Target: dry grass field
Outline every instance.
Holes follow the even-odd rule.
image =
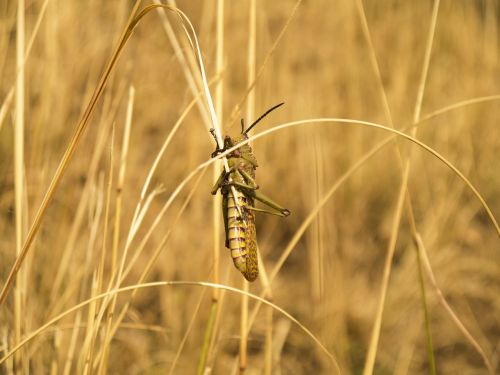
[[[0,374],[19,374],[492,374],[500,372],[500,67],[500,3],[496,0],[395,1],[387,0],[179,1],[175,4],[188,18],[171,9],[150,6],[160,1],[106,0],[1,0],[0,5],[0,347]],[[210,160],[216,144],[208,129],[215,125],[209,108],[212,102],[222,134],[238,135],[242,116],[247,125],[275,104],[286,102],[252,129],[251,136],[281,126],[251,141],[258,162],[257,179],[261,191],[292,211],[289,217],[255,214],[260,257],[260,278],[249,284],[234,266],[225,242],[220,195],[209,194],[222,168],[221,160]],[[202,58],[211,99],[206,96],[198,58]],[[200,55],[191,47],[196,44],[189,20],[199,41]],[[132,21],[133,33],[124,32]]]

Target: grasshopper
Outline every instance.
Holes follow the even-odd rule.
[[[211,191],[214,196],[220,188],[223,199],[223,214],[226,238],[225,245],[230,251],[235,266],[248,281],[254,281],[258,275],[258,265],[255,220],[254,212],[261,212],[285,217],[289,215],[290,211],[276,203],[259,191],[259,187],[255,181],[255,173],[258,163],[248,142],[227,155],[229,172],[223,170]],[[216,141],[217,146],[211,157],[214,157],[248,139],[248,132],[261,120],[272,111],[285,103],[281,103],[269,109],[245,130],[244,120],[241,118],[241,134],[233,138],[225,136],[223,148],[219,148],[214,129],[210,130]],[[255,207],[255,199],[270,207],[272,211]]]

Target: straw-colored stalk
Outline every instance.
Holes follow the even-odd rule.
[[[373,373],[381,326],[382,319],[387,291],[389,284],[389,279],[392,266],[392,260],[396,244],[399,231],[401,214],[403,209],[403,196],[399,195],[397,207],[396,211],[394,215],[394,220],[389,243],[383,277],[381,294],[379,300],[370,342],[363,372],[364,375],[369,375]],[[383,106],[386,118],[391,128],[394,128],[392,117],[376,56],[362,2],[359,0],[356,3],[362,26],[365,38],[369,47],[370,61],[375,72],[379,91],[383,102]],[[432,47],[439,6],[439,0],[435,0],[433,14],[426,47],[426,52],[422,66],[422,72],[415,107],[413,122],[415,125],[419,120]],[[400,194],[405,194],[408,202],[408,215],[414,227],[415,225],[413,210],[410,195],[408,191],[408,181],[410,173],[410,162],[411,153],[404,162],[397,142],[396,149],[399,162],[403,167]],[[433,351],[431,334],[426,300],[425,287],[422,277],[419,277],[423,312],[426,330],[430,372],[435,375],[435,361]],[[417,260],[418,275],[422,276],[421,264]],[[417,127],[412,127],[412,136],[416,137]]]
[[[16,110],[15,119],[14,147],[15,203],[16,253],[16,257],[19,257],[22,251],[22,244],[24,237],[24,230],[23,225],[25,208],[23,204],[24,188],[24,84],[24,69],[23,65],[24,61],[25,35],[25,7],[24,0],[18,0],[17,19],[16,48],[16,62],[18,73],[16,80],[16,87],[15,106]],[[17,343],[21,341],[23,327],[24,303],[24,299],[26,288],[26,274],[23,272],[17,275],[16,282],[14,308],[14,342]],[[16,374],[22,374],[24,365],[22,361],[26,357],[21,350],[16,355],[14,359],[14,370]]]
[[[255,79],[256,55],[256,0],[250,0],[249,5],[249,13],[247,57],[247,87],[251,87]],[[240,333],[239,358],[239,371],[240,375],[245,373],[247,366],[247,347],[248,333],[247,329],[248,325],[248,297],[246,293],[241,296],[241,310]],[[248,93],[246,108],[246,118],[251,124],[251,119],[253,119],[255,111],[255,90],[251,89]],[[242,288],[245,292],[249,292],[249,282],[242,278]]]

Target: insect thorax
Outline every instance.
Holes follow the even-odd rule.
[[[233,159],[233,165],[236,163],[242,163],[247,173],[254,174],[254,170],[258,165],[257,161],[253,153],[251,146],[248,143],[241,146],[237,149],[232,152],[228,155],[228,159]],[[236,137],[232,138],[228,136],[225,139],[225,148],[230,148],[235,146],[248,139],[247,134],[243,134]],[[230,165],[232,160],[229,160]]]

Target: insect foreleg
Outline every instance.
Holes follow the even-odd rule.
[[[255,181],[253,177],[249,174],[242,168],[238,168],[238,170],[245,179],[253,191],[259,188],[258,184]]]
[[[222,172],[214,185],[211,191],[211,195],[215,195],[220,187],[223,186],[224,181],[227,175],[228,174],[224,171],[222,171]]]
[[[233,186],[247,190],[254,190],[258,188],[258,186],[252,186],[242,183],[234,181],[228,181],[221,184],[224,186]]]
[[[268,206],[276,210],[282,215],[279,216],[287,216],[291,213],[290,212],[289,210],[281,206],[275,202],[271,199],[260,192],[259,191],[251,190],[252,191],[248,191],[248,195],[253,198],[258,200]]]
[[[221,184],[224,186],[233,186],[241,188],[247,190],[255,190],[259,188],[258,184],[255,181],[243,168],[242,168],[237,167],[232,169],[233,171],[237,171],[243,178],[247,183],[235,181],[234,180],[230,181],[226,181]]]

